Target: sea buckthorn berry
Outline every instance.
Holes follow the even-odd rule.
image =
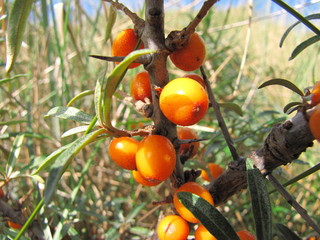
[[[124,57],[126,56],[133,51],[134,51],[139,41],[138,37],[135,33],[133,29],[126,29],[122,31],[118,33],[118,34],[115,38],[112,45],[112,56],[119,56]],[[129,67],[129,68],[133,68],[137,67],[141,64],[139,63],[131,63]],[[138,49],[140,49],[144,48],[144,47],[143,43],[141,43]]]
[[[180,145],[179,154],[186,154],[190,153],[190,158],[194,156],[195,156],[198,151],[200,144],[199,142],[194,142],[192,143],[188,143],[182,144]],[[188,128],[178,128],[177,131],[177,135],[180,140],[193,139],[197,139],[198,137],[197,135],[192,129]]]
[[[145,186],[155,186],[161,183],[161,181],[152,181],[154,182],[149,181],[144,178],[143,177],[139,172],[140,171],[133,170],[132,173],[135,180],[139,183]]]
[[[194,233],[195,240],[217,240],[203,225],[199,225],[195,232]]]
[[[22,227],[22,225],[17,223],[11,222],[13,221],[8,221],[7,223],[10,228],[17,229],[21,229]]]
[[[114,138],[111,142],[109,146],[109,154],[111,158],[114,162],[120,166],[125,169],[131,170],[135,170],[136,168],[136,162],[135,158],[138,147],[139,141],[129,137],[121,137],[119,138]]]
[[[199,220],[181,203],[177,195],[178,192],[189,192],[197,195],[204,199],[208,202],[213,205],[214,203],[213,199],[209,191],[200,185],[194,182],[188,182],[179,187],[175,192],[173,202],[176,210],[180,215],[182,217],[189,222],[194,223],[199,223]]]
[[[169,56],[174,65],[180,69],[186,71],[193,71],[197,69],[201,66],[204,61],[206,54],[206,49],[205,44],[202,38],[196,33],[192,33],[189,40],[188,44],[184,47],[180,49],[176,50],[172,53]]]
[[[208,164],[208,168],[210,172],[210,173],[213,178],[214,179],[218,178],[224,171],[224,169],[219,165],[214,163],[210,163]]]
[[[190,229],[188,224],[184,219],[177,215],[168,215],[163,218],[159,223],[157,229],[157,233],[160,240],[186,240],[189,234]]]
[[[189,78],[178,78],[169,82],[163,89],[160,95],[160,108],[164,115],[172,122],[178,125],[187,126],[192,125],[196,123],[201,120],[206,113],[208,106],[209,100],[206,92],[202,86],[197,82]]]
[[[201,176],[203,180],[204,179],[206,181],[210,181],[210,178],[207,172],[207,171],[202,169],[201,172],[200,178]]]
[[[4,196],[4,190],[3,192],[2,188],[0,188],[0,198],[3,198]]]
[[[239,236],[240,240],[256,240],[256,237],[252,234],[246,230],[240,230],[242,231],[238,231],[237,234]]]
[[[136,100],[139,100],[144,101],[146,97],[147,98],[151,100],[152,99],[152,95],[150,83],[150,79],[149,75],[147,71],[144,71],[140,72],[136,75],[135,76],[132,81],[130,87],[131,96]]]
[[[176,155],[174,147],[170,140],[163,136],[157,135],[151,135],[146,137],[139,143],[138,150],[136,154],[136,160],[137,168],[142,177],[151,182],[157,182],[166,180],[172,173],[175,167],[176,163]]]
[[[312,90],[311,91],[312,96],[311,99],[311,105],[315,106],[316,105],[319,103],[320,103],[320,81],[316,82]]]
[[[204,80],[199,74],[193,73],[188,73],[186,74],[182,77],[190,78],[196,81],[201,84],[201,85],[205,90],[206,88],[205,82]]]
[[[309,122],[309,126],[312,133],[315,139],[319,140],[320,142],[320,102],[313,110],[310,117]]]

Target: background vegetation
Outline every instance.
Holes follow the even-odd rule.
[[[7,160],[16,136],[24,136],[19,155],[10,178],[0,177],[0,184],[6,194],[7,201],[13,209],[21,209],[25,215],[29,216],[37,204],[44,186],[38,179],[20,177],[36,168],[44,158],[61,146],[73,141],[77,136],[61,137],[64,132],[78,125],[72,122],[43,117],[52,107],[65,105],[80,92],[94,89],[97,77],[106,63],[89,57],[90,53],[111,56],[111,45],[113,36],[122,29],[134,27],[124,13],[118,13],[116,24],[112,29],[110,38],[106,39],[110,9],[106,3],[98,2],[94,7],[79,1],[64,1],[64,5],[54,5],[52,1],[35,1],[26,28],[23,44],[16,63],[10,76],[5,75],[5,43],[6,17],[1,18],[1,61],[0,78],[5,79],[9,77],[10,81],[0,82],[0,163],[2,170],[6,169]],[[287,61],[294,47],[312,34],[302,26],[294,30],[286,40],[283,47],[279,48],[280,39],[292,18],[281,15],[277,17],[267,17],[270,13],[257,9],[252,13],[247,6],[226,6],[211,10],[197,30],[205,40],[208,54],[204,67],[207,72],[219,102],[233,102],[242,107],[243,117],[229,110],[224,110],[223,114],[240,154],[245,156],[262,145],[266,135],[274,124],[290,117],[281,111],[289,101],[299,101],[299,96],[281,87],[273,87],[257,90],[258,86],[265,81],[274,78],[285,78],[297,84],[301,89],[310,86],[318,79],[319,45],[315,44],[307,49],[293,61]],[[162,201],[169,193],[169,182],[150,188],[136,184],[129,171],[122,170],[109,159],[107,150],[109,142],[108,138],[87,147],[76,156],[71,166],[62,179],[52,202],[37,218],[44,226],[45,234],[50,237],[50,228],[57,239],[65,235],[74,239],[147,239],[153,234],[159,215],[171,212],[171,205],[153,204]],[[186,166],[197,169],[205,167],[207,162],[216,162],[225,167],[231,158],[215,119],[214,113],[210,110],[205,118],[197,125],[193,126],[200,138],[209,139],[201,143],[201,150],[194,161],[189,161]],[[319,173],[315,173],[286,188],[320,225]],[[237,230],[244,229],[255,232],[249,192],[245,191],[231,199],[219,209]],[[304,238],[313,233],[304,221],[278,193],[272,193],[271,198],[274,223],[283,223]],[[277,176],[284,182],[305,171],[319,162],[320,152],[319,144],[315,142],[315,146],[302,155],[298,161],[276,170]],[[148,124],[148,120],[140,117],[131,106],[114,98],[113,120],[119,128],[133,129],[142,124]],[[176,0],[173,7],[168,7],[166,18],[166,32],[184,27],[196,15],[196,9]],[[93,94],[73,104],[88,113],[94,113]],[[120,89],[129,94],[129,84],[132,78],[142,67],[128,71]],[[7,228],[6,219],[0,218],[0,234],[2,239],[13,231]],[[183,76],[183,72],[169,63],[170,77]],[[11,1],[0,1],[3,16],[9,12]],[[143,17],[143,9],[139,9],[138,15]],[[47,173],[43,172],[41,177],[46,178]],[[109,64],[110,70],[115,66]]]

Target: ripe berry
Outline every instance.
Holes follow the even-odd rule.
[[[217,164],[213,163],[209,163],[208,166],[208,170],[209,168],[210,173],[214,180],[215,179],[217,178],[223,173],[224,169],[222,167]]]
[[[186,71],[193,71],[197,69],[201,66],[204,61],[206,55],[206,51],[205,44],[202,38],[196,33],[192,33],[189,40],[188,44],[184,47],[180,49],[176,50],[172,53],[169,56],[174,65],[180,69]]]
[[[240,230],[242,231],[238,231],[237,234],[239,236],[240,240],[256,240],[256,237],[252,234],[246,230]]]
[[[143,177],[139,172],[140,171],[133,170],[132,173],[135,180],[139,183],[145,186],[155,186],[161,183],[161,181],[149,181],[144,178]]]
[[[131,170],[135,170],[136,168],[136,163],[135,156],[138,149],[138,147],[139,141],[129,137],[122,137],[118,138],[114,138],[111,142],[109,146],[109,154],[111,158],[114,162],[120,166],[125,169]]]
[[[193,73],[188,73],[186,74],[182,77],[190,78],[196,81],[201,84],[201,85],[205,90],[206,88],[205,82],[204,80],[199,74]]]
[[[195,240],[217,240],[203,225],[199,225],[194,234]]]
[[[320,81],[319,81],[317,82],[316,82],[312,90],[311,91],[312,94],[311,103],[313,106],[318,105],[316,104],[320,103]]]
[[[170,140],[163,136],[157,135],[151,135],[146,137],[140,142],[136,156],[136,160],[137,168],[139,172],[147,181],[156,182],[163,181],[167,179],[172,173],[175,167],[176,163],[176,155],[174,147],[170,141]]]
[[[177,215],[168,215],[162,219],[158,225],[157,229],[157,233],[160,240],[186,240],[189,234],[190,229],[188,224],[184,219]]]
[[[119,56],[124,57],[126,56],[133,51],[134,51],[139,41],[138,37],[135,33],[133,29],[128,29],[121,31],[115,38],[112,45],[112,56]],[[139,63],[131,63],[129,67],[129,68],[133,68],[137,67],[141,64]],[[139,47],[139,49],[145,48],[142,42]]]
[[[149,75],[147,71],[141,71],[143,72],[139,72],[133,79],[130,86],[131,95],[135,100],[139,100],[144,101],[146,97],[147,98],[151,100],[152,99],[152,95],[150,83],[150,79]]]
[[[160,108],[164,115],[172,122],[178,125],[187,126],[192,125],[196,123],[201,120],[206,113],[208,106],[209,100],[206,92],[202,86],[197,82],[189,78],[178,78],[169,82],[163,89],[160,95]]]
[[[173,201],[175,208],[180,215],[182,217],[189,222],[194,223],[199,223],[199,220],[181,203],[177,195],[178,192],[189,192],[197,195],[209,202],[209,203],[213,205],[214,203],[213,199],[209,191],[200,185],[194,182],[187,182],[177,189],[175,192]]]
[[[206,181],[210,181],[210,178],[207,172],[208,171],[206,171],[202,169],[201,172],[200,178],[201,176],[203,180],[204,179]]]
[[[189,143],[181,144],[180,146],[179,155],[188,153],[190,154],[190,158],[194,156],[198,151],[200,144],[199,142],[192,142],[194,143]],[[192,129],[188,128],[178,128],[177,131],[177,135],[180,140],[191,139],[197,139],[198,137],[197,135]]]
[[[312,133],[315,139],[319,140],[320,142],[320,102],[313,110],[310,117],[309,122],[309,126]]]

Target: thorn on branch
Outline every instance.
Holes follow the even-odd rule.
[[[101,60],[111,62],[119,62],[123,61],[125,57],[123,56],[116,56],[110,57],[112,56],[93,55],[89,55],[89,57],[95,58]],[[151,56],[149,55],[144,55],[135,60],[133,63],[140,63],[144,65],[146,65],[150,63],[151,61]]]

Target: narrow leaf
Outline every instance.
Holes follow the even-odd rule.
[[[255,221],[256,232],[257,234],[257,239],[262,240],[268,240],[272,239],[272,221],[271,206],[265,180],[260,172],[258,168],[253,168],[253,163],[251,159],[247,159],[246,165],[247,167],[248,186],[250,191],[252,207]]]
[[[280,48],[281,48],[284,42],[284,41],[288,35],[294,27],[301,23],[301,21],[297,21],[297,22],[293,24],[286,30],[281,39],[279,44]],[[305,19],[309,20],[316,19],[320,19],[320,14],[312,14],[310,15],[305,17]]]
[[[21,77],[26,77],[29,75],[25,74],[18,74],[20,75],[16,75],[12,77],[8,78],[0,79],[0,85],[1,85],[8,82],[15,80]]]
[[[232,239],[235,240],[239,240],[238,236],[230,224],[222,214],[212,205],[205,200],[198,196],[189,192],[179,192],[178,197],[182,204],[193,213],[193,214],[205,227],[213,236],[220,240],[228,240]]]
[[[284,79],[276,78],[277,79],[272,79],[265,82],[258,87],[258,89],[260,89],[268,86],[275,85],[279,85],[287,88],[301,96],[304,96],[304,93],[294,84],[288,80]]]
[[[94,117],[76,108],[72,107],[70,107],[58,106],[51,109],[45,116],[46,117],[56,117],[58,118],[71,120],[82,123],[86,124],[90,124]]]
[[[313,44],[319,41],[320,41],[320,36],[316,35],[317,36],[314,36],[304,41],[297,46],[293,51],[289,59],[290,60],[292,60],[299,54],[308,47]]]
[[[70,129],[63,133],[61,137],[64,138],[78,133],[85,132],[88,128],[88,126],[80,126]]]
[[[219,103],[219,106],[228,110],[230,110],[234,112],[240,116],[243,116],[243,114],[242,110],[240,106],[234,103],[228,102],[224,102],[226,103]]]
[[[15,165],[17,159],[18,159],[22,145],[24,138],[24,134],[20,134],[22,135],[17,135],[13,143],[7,163],[6,168],[6,172],[7,176],[10,176]]]
[[[107,66],[102,73],[99,76],[96,83],[95,91],[94,96],[95,110],[98,121],[98,122],[102,127],[103,125],[103,101],[105,92],[102,90],[105,89],[106,81],[106,77],[105,77],[107,70]]]
[[[83,136],[79,138],[72,143],[69,148],[63,151],[57,158],[53,164],[49,173],[44,193],[44,204],[46,205],[50,202],[54,192],[61,177],[71,162],[71,161],[76,154],[87,145],[92,142],[100,135],[106,131],[104,129],[100,129],[93,132]]]
[[[6,69],[7,74],[11,71],[20,49],[28,17],[34,0],[25,0],[23,1],[19,0],[15,0],[10,11],[8,21],[8,27],[6,35],[7,48]]]
[[[154,53],[156,51],[154,50],[147,49],[143,49],[141,50],[137,50],[132,52],[118,65],[116,67],[111,73],[108,77],[107,80],[105,92],[104,101],[103,107],[104,113],[103,123],[108,127],[112,129],[113,127],[111,123],[111,107],[112,97],[115,91],[119,85],[130,64],[134,61],[139,57],[148,54]]]
[[[22,120],[24,119],[20,120],[12,120],[4,122],[0,122],[0,126],[11,125],[13,125],[27,122],[27,120]]]
[[[280,232],[286,240],[301,240],[301,238],[292,231],[289,228],[282,224],[276,224],[276,225]]]
[[[92,90],[88,90],[84,91],[80,93],[69,101],[67,105],[68,107],[70,106],[76,101],[84,97],[94,94],[94,91]]]
[[[289,110],[294,107],[299,106],[301,106],[301,102],[291,102],[289,103],[284,107],[283,112],[286,113],[290,113]]]
[[[110,4],[109,10],[109,14],[108,16],[106,30],[105,37],[105,41],[106,41],[110,38],[113,27],[116,21],[117,14],[117,10],[113,7],[114,6]]]

